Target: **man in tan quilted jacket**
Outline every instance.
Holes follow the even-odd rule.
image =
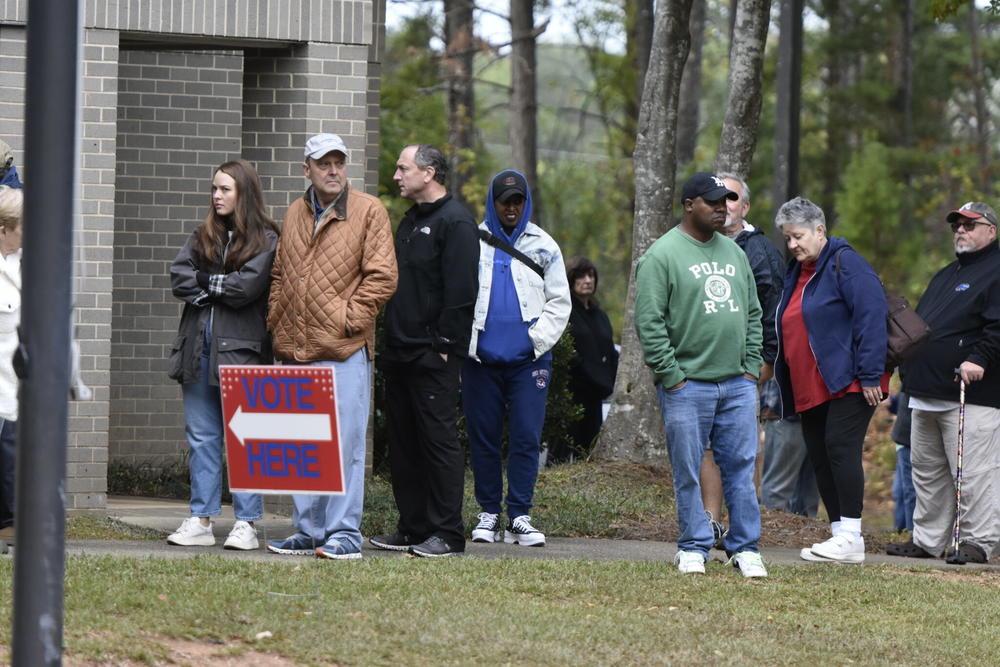
[[[360,559],[366,432],[369,413],[375,321],[378,310],[396,292],[397,270],[392,233],[387,211],[376,197],[351,189],[347,179],[348,150],[339,135],[320,134],[308,139],[305,148],[304,174],[311,184],[302,197],[291,204],[284,217],[282,232],[273,266],[268,319],[276,358],[284,363],[326,365],[335,367],[337,406],[345,495],[294,495],[293,523],[296,532],[286,539],[269,541],[266,548],[275,554],[310,555],[334,559]]]

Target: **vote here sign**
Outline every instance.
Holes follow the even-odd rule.
[[[344,485],[337,418],[334,369],[328,366],[303,366],[219,365],[219,371],[230,487],[232,492],[331,494],[344,494]]]

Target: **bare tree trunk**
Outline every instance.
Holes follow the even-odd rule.
[[[644,82],[648,68],[653,35],[654,0],[628,0],[627,6],[631,11],[631,19],[626,41],[631,42],[627,47],[627,52],[633,54],[637,75],[635,99],[637,103],[642,98]],[[638,117],[637,108],[633,116]]]
[[[532,189],[533,205],[533,219],[537,224],[542,218],[542,204],[537,178],[537,94],[536,39],[534,21],[534,0],[510,0],[510,14],[512,41],[511,60],[511,109],[509,131],[512,154],[512,167],[523,174]]]
[[[782,204],[799,194],[799,147],[800,131],[803,21],[802,17],[804,0],[781,0],[779,51],[777,67],[775,123],[772,220]],[[780,249],[786,246],[778,230],[774,230],[771,235]]]
[[[689,48],[688,26],[692,0],[660,0],[657,4],[651,53],[642,99],[635,155],[636,206],[633,227],[633,250],[622,338],[622,351],[611,408],[594,451],[594,456],[599,459],[664,462],[666,458],[662,425],[651,375],[644,362],[642,350],[634,329],[635,267],[638,260],[651,244],[669,228],[675,182],[677,113],[682,72]]]
[[[690,18],[690,29],[691,43],[690,52],[684,68],[681,85],[678,119],[677,142],[677,154],[678,166],[682,168],[693,160],[697,143],[700,126],[700,103],[702,88],[702,52],[706,19],[706,0],[693,0]]]
[[[905,148],[911,148],[914,142],[913,131],[913,50],[914,28],[914,0],[901,0],[902,8],[902,27],[900,39],[899,60],[899,107],[902,121],[900,131],[899,145]],[[910,176],[907,172],[906,177],[909,182]]]
[[[771,0],[741,0],[738,5],[730,57],[728,102],[715,167],[716,171],[733,172],[746,179],[755,149],[762,101],[763,63]]]
[[[826,140],[826,149],[823,162],[820,167],[822,182],[819,204],[825,211],[828,229],[836,225],[835,197],[839,189],[841,172],[849,153],[847,123],[849,118],[848,105],[845,99],[845,89],[849,83],[850,64],[843,46],[833,43],[827,51],[828,55],[825,79],[825,92],[827,99]],[[823,0],[822,4],[825,17],[828,22],[830,36],[844,35],[848,33],[848,10],[840,0]]]
[[[979,165],[979,172],[978,185],[985,192],[989,190],[991,182],[989,164],[989,113],[987,109],[984,92],[985,80],[983,74],[982,56],[979,41],[978,10],[974,0],[969,0],[969,35],[972,60],[972,70],[973,88],[975,99],[977,156]]]
[[[473,4],[472,0],[444,0],[446,40],[444,66],[447,89],[448,119],[448,140],[452,162],[448,182],[449,192],[465,204],[469,203],[464,196],[464,186],[471,178],[474,161],[467,159],[468,152],[472,150],[475,142],[473,68],[474,57]]]
[[[729,4],[728,19],[728,30],[729,52],[731,54],[733,46],[734,36],[736,28],[736,19],[738,11],[738,5],[740,4],[740,0],[730,0]]]
[[[896,110],[900,117],[899,128],[896,138],[896,145],[905,149],[912,149],[914,142],[913,117],[913,50],[914,28],[914,0],[898,0],[900,7],[901,24],[898,36],[899,43],[896,52],[896,68],[897,81]],[[908,159],[901,163],[902,175],[905,185],[900,203],[900,221],[904,229],[908,228],[917,233],[921,232],[922,222],[920,216],[914,215],[918,193],[913,190],[912,160]]]

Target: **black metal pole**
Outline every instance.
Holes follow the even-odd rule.
[[[79,0],[28,0],[24,163],[25,167],[24,246],[22,261],[22,341],[26,355],[26,373],[21,382],[19,413],[13,637],[12,657],[14,666],[60,665],[62,657],[66,455],[69,372],[74,188],[76,180],[79,16]]]

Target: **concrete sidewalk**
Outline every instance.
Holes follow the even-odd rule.
[[[671,563],[676,550],[675,543],[631,540],[549,537],[545,548],[529,548],[512,545],[467,543],[467,554],[487,559],[502,558],[544,559],[573,558],[599,560],[622,560]],[[225,506],[222,514],[213,521],[217,543],[215,547],[175,547],[163,541],[68,541],[67,553],[73,555],[99,555],[104,554],[141,557],[186,558],[207,554],[213,554],[236,559],[271,560],[284,559],[262,549],[249,552],[223,550],[222,544],[234,521],[231,507]],[[128,524],[160,531],[164,536],[178,527],[189,514],[187,503],[182,501],[126,497],[109,497],[107,512],[110,517]],[[979,570],[1000,571],[999,565],[950,565],[941,560],[890,557],[884,554],[867,553],[865,565],[885,564],[904,567],[930,567],[939,569],[973,571]],[[261,541],[284,538],[292,532],[290,518],[268,513],[256,524]],[[767,548],[761,551],[766,563],[801,566],[811,564],[799,559],[798,550]],[[375,549],[366,543],[363,548],[364,557],[407,558],[401,553]],[[713,558],[722,561],[722,554],[713,551]]]

